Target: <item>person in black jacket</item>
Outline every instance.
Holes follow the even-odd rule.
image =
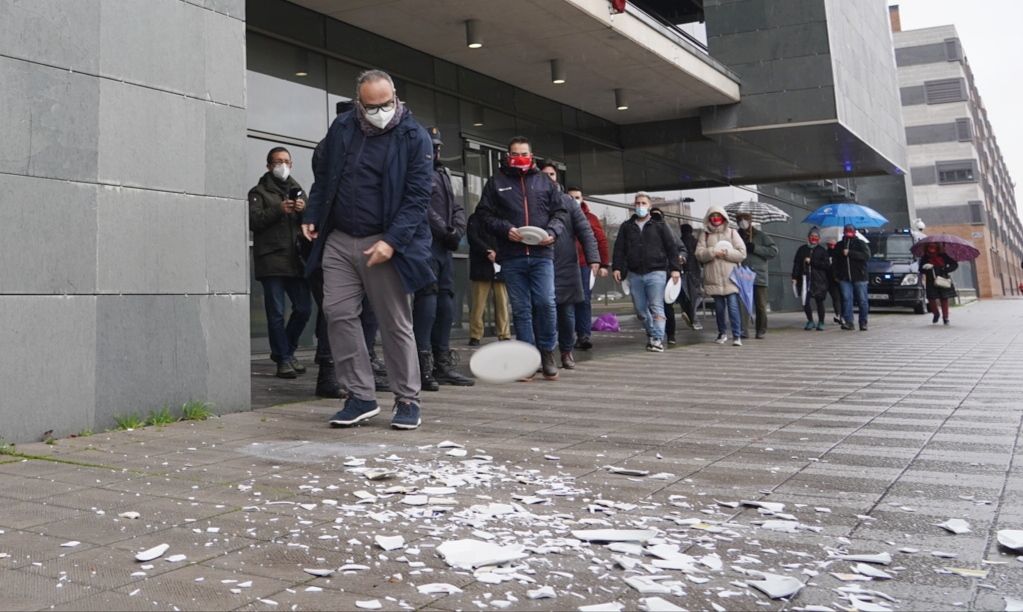
[[[837,324],[843,323],[842,314],[843,312],[841,290],[839,283],[834,270],[834,253],[838,242],[837,238],[829,237],[826,242],[826,248],[828,252],[829,262],[831,266],[831,270],[829,278],[829,291],[833,312],[833,322]]]
[[[941,244],[937,243],[930,243],[926,245],[924,254],[919,261],[919,270],[924,276],[925,289],[928,302],[928,308],[933,316],[932,323],[937,323],[939,319],[939,302],[940,304],[940,312],[944,325],[949,325],[949,299],[955,297],[956,292],[950,277],[951,273],[958,268],[958,262],[945,252]]]
[[[502,267],[512,307],[516,335],[519,340],[536,345],[540,351],[543,376],[549,380],[558,380],[558,369],[555,353],[557,346],[556,315],[553,260],[553,245],[557,236],[564,231],[567,216],[558,187],[536,168],[528,139],[519,136],[511,139],[504,163],[485,185],[476,212],[484,226],[494,235],[496,242],[496,260]],[[537,244],[527,244],[518,230],[526,226],[539,227],[549,235]],[[534,310],[536,314],[537,336],[533,331]]]
[[[283,147],[273,147],[267,155],[267,171],[248,193],[249,223],[253,236],[253,250],[255,277],[263,286],[271,359],[277,364],[276,376],[282,378],[295,378],[307,369],[295,359],[294,354],[303,331],[311,315],[311,293],[305,278],[299,250],[300,214],[305,208],[305,197],[290,198],[292,194],[302,193],[301,185],[291,176],[292,160],[289,151]],[[284,319],[285,307],[285,295],[292,302],[292,312],[286,324]]]
[[[473,386],[474,380],[456,371],[450,344],[454,305],[454,266],[452,254],[458,248],[466,228],[465,210],[453,191],[450,174],[440,159],[442,141],[439,129],[432,127],[428,129],[434,148],[434,167],[430,205],[427,211],[432,238],[431,251],[431,265],[437,281],[417,291],[413,303],[413,328],[418,352],[422,389],[436,392],[440,385]]]
[[[831,270],[830,258],[827,249],[820,245],[820,231],[814,226],[807,235],[807,243],[797,249],[794,259],[791,277],[795,293],[802,296],[804,309],[807,319],[805,330],[825,331],[824,321],[826,310],[825,301],[829,293]],[[813,317],[813,307],[815,303],[819,322],[814,326]]]
[[[665,223],[650,217],[650,196],[644,192],[638,192],[634,199],[634,215],[620,227],[613,251],[612,263],[613,277],[617,283],[628,277],[635,310],[643,321],[648,337],[647,350],[654,352],[663,352],[665,331],[664,292],[669,271],[673,282],[681,282],[681,264],[688,256]]]
[[[866,242],[858,238],[855,226],[847,223],[843,229],[843,236],[836,246],[832,256],[833,268],[841,289],[843,308],[843,319],[842,330],[853,330],[852,320],[854,298],[857,306],[859,327],[860,331],[867,331],[868,325],[869,307],[867,290],[868,284],[867,262],[870,258],[870,249]]]
[[[469,246],[469,276],[471,284],[470,333],[469,346],[479,346],[484,333],[484,313],[487,301],[492,293],[495,322],[495,332],[499,340],[507,340],[511,338],[507,289],[501,273],[497,271],[496,256],[496,245],[493,236],[483,228],[478,215],[475,213],[470,215],[467,224],[467,235]]]

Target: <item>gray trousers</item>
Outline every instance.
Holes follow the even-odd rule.
[[[339,383],[358,399],[375,400],[374,379],[360,319],[363,296],[367,297],[380,326],[382,348],[391,388],[398,401],[419,403],[421,384],[419,364],[413,332],[410,300],[402,285],[398,272],[390,261],[367,268],[368,257],[362,253],[380,239],[381,235],[358,238],[334,230],[326,240],[322,264],[324,276],[324,297],[323,304],[330,344]]]

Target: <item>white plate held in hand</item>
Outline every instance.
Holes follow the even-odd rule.
[[[517,228],[519,233],[522,237],[522,243],[529,245],[537,245],[541,242],[549,238],[548,232],[542,228],[534,226],[525,226]]]
[[[630,284],[628,279],[622,279],[621,283],[623,294],[628,297],[631,293]]]
[[[486,382],[497,383],[505,383],[512,382],[534,375],[540,365],[541,359],[539,351],[532,345],[518,341],[504,341],[490,344],[475,352],[470,361],[470,369],[475,377]]]
[[[665,287],[664,294],[664,301],[668,304],[673,304],[681,294],[682,284],[681,278],[676,280],[669,277],[668,281]]]

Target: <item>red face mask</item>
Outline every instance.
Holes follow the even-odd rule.
[[[716,227],[721,225],[724,223],[724,219],[719,215],[714,215],[709,218],[710,224]]]
[[[938,252],[938,248],[933,246],[929,246],[928,248],[927,246],[927,252],[930,254],[937,254]]]
[[[533,164],[533,156],[531,154],[523,156],[513,156],[509,155],[507,159],[510,167],[519,169],[524,172],[530,169]]]
[[[820,241],[819,237],[810,237],[808,241],[809,241],[809,244],[814,245],[818,245]]]
[[[845,232],[844,235],[845,238],[854,238],[855,236],[855,232]]]

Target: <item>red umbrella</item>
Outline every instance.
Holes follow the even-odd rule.
[[[969,241],[954,235],[946,234],[929,235],[920,240],[913,245],[911,249],[912,254],[917,257],[923,257],[927,244],[939,244],[943,246],[944,252],[957,261],[966,261],[975,259],[980,256],[980,251]]]

